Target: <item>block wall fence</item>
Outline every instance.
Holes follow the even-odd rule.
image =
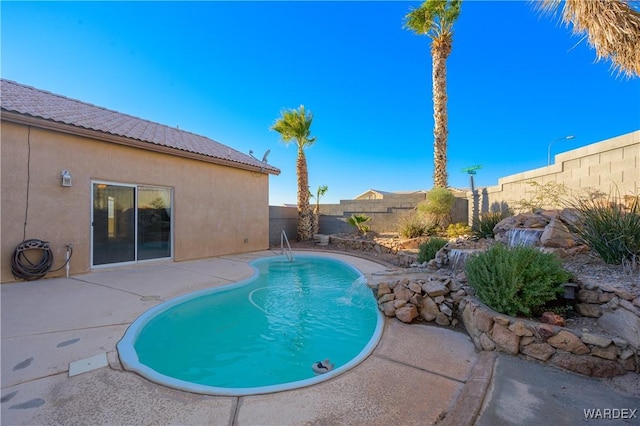
[[[556,155],[555,160],[550,166],[540,168],[500,178],[497,186],[478,188],[475,193],[467,192],[469,203],[469,223],[473,223],[481,213],[505,210],[516,201],[531,198],[535,189],[529,182],[535,182],[542,185],[552,182],[565,185],[570,191],[580,191],[588,188],[608,194],[631,195],[640,196],[640,129],[633,132]]]
[[[471,225],[485,212],[507,210],[515,201],[532,198],[534,189],[530,183],[535,182],[542,185],[552,182],[565,185],[569,190],[576,191],[588,188],[609,194],[617,192],[621,195],[640,195],[640,130],[636,131],[556,155],[552,165],[500,178],[496,186],[477,188],[475,192],[471,191],[456,193],[457,200],[452,213],[453,223],[466,222]],[[403,221],[413,214],[418,203],[426,199],[424,193],[412,194],[385,194],[384,199],[362,200],[341,200],[339,204],[320,204],[320,234],[331,234],[355,231],[346,221],[353,213],[369,215],[372,219],[368,224],[372,230],[379,233],[388,232],[397,232]],[[280,234],[283,228],[290,239],[296,239],[297,209],[293,207],[270,206],[270,246],[280,246]]]

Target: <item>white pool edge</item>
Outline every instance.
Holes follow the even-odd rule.
[[[198,384],[178,379],[161,374],[145,365],[141,364],[134,348],[134,344],[140,332],[148,322],[160,312],[164,311],[178,304],[197,297],[227,290],[247,284],[256,278],[260,271],[252,265],[261,258],[250,261],[249,265],[254,269],[254,273],[249,277],[234,283],[210,289],[204,289],[173,298],[149,309],[139,316],[127,329],[123,337],[116,345],[120,362],[125,370],[137,373],[148,380],[163,386],[193,393],[221,396],[242,396],[272,393],[301,388],[320,383],[342,374],[363,362],[374,350],[380,341],[384,327],[384,316],[380,310],[376,309],[377,320],[376,327],[368,343],[357,356],[347,363],[329,372],[310,378],[293,382],[267,386],[244,388],[225,388]],[[354,266],[341,259],[329,258],[329,259],[346,265],[356,271],[361,279],[365,275]],[[328,257],[302,254],[295,257],[320,257],[326,259]]]

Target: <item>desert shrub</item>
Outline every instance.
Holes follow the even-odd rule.
[[[447,227],[446,232],[447,237],[452,238],[456,238],[467,235],[471,234],[471,227],[465,223],[459,222],[461,223],[451,224]]]
[[[418,204],[417,208],[418,212],[425,216],[434,218],[438,225],[443,226],[447,226],[450,221],[452,209],[455,203],[455,197],[451,191],[445,188],[437,187],[427,192],[426,196],[426,200]]]
[[[563,292],[563,284],[569,280],[570,274],[563,269],[560,260],[554,255],[550,253],[544,253],[535,248],[521,246],[509,248],[501,244],[495,244],[486,251],[472,256],[466,261],[465,272],[469,283],[475,290],[481,301],[498,312],[513,316],[518,315],[530,316],[535,309],[554,299]]]
[[[640,258],[640,208],[637,202],[626,205],[624,199],[615,195],[603,196],[599,194],[593,194],[590,196],[576,197],[568,203],[574,210],[576,219],[570,226],[570,230],[581,239],[607,263],[612,264],[635,265]]]
[[[408,238],[416,238],[427,234],[428,228],[427,224],[421,221],[414,217],[412,217],[404,220],[400,227],[399,233],[401,237]]]
[[[521,213],[526,212],[533,212],[545,208],[558,208],[562,206],[566,197],[568,196],[568,188],[563,184],[559,184],[555,182],[549,182],[543,185],[535,181],[527,182],[533,189],[530,193],[529,198],[523,198],[512,203],[514,211]]]
[[[417,261],[421,263],[434,259],[437,252],[448,243],[448,240],[436,237],[432,237],[427,241],[423,243],[419,246],[419,251]]]
[[[511,215],[510,212],[504,211],[499,212],[491,212],[483,213],[480,217],[478,221],[474,225],[472,231],[472,237],[475,239],[487,238],[488,239],[493,239],[495,235],[493,231],[496,225],[502,220]]]

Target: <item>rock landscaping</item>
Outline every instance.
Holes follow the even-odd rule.
[[[570,210],[516,215],[503,220],[494,228],[495,240],[471,241],[467,239],[452,241],[437,253],[435,258],[420,265],[416,264],[418,246],[429,238],[402,239],[390,234],[367,239],[349,234],[330,235],[328,248],[361,255],[394,264],[398,267],[367,278],[377,298],[379,309],[388,317],[392,317],[406,323],[419,322],[432,322],[437,325],[464,328],[478,350],[502,352],[550,364],[585,375],[597,377],[612,377],[630,373],[640,373],[640,276],[638,271],[623,270],[621,266],[603,264],[571,235],[568,229],[572,216]],[[475,297],[473,288],[468,285],[464,271],[464,261],[473,253],[484,250],[497,241],[507,244],[525,244],[539,247],[543,251],[554,252],[561,258],[566,269],[574,275],[565,297],[571,302],[569,314],[566,318],[548,311],[539,318],[511,317],[494,311]]]
[[[478,350],[495,350],[534,359],[589,376],[610,377],[640,371],[640,366],[638,358],[640,346],[635,340],[640,326],[636,326],[629,338],[620,337],[616,326],[613,334],[605,334],[569,329],[558,324],[557,315],[550,313],[543,317],[548,323],[522,318],[511,317],[493,311],[473,296],[473,289],[466,284],[463,272],[452,276],[444,271],[397,275],[392,273],[386,276],[372,276],[369,283],[377,297],[379,308],[386,316],[395,318],[406,323],[421,321],[432,322],[442,326],[464,326]],[[603,307],[603,318],[612,315],[619,326],[621,321],[640,321],[637,296],[632,303],[625,299],[625,308],[620,304],[621,298],[613,291],[609,297],[604,290],[598,290],[597,295],[603,295],[602,300],[609,298],[607,307]],[[631,306],[637,306],[632,312],[627,310]],[[634,315],[629,318],[629,311]]]

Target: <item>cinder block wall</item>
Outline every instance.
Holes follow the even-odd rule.
[[[353,232],[354,228],[346,222],[352,214],[363,214],[372,218],[367,224],[371,230],[379,233],[388,232],[398,232],[404,221],[410,218],[415,212],[416,206],[427,197],[423,192],[418,194],[385,194],[385,199],[359,200],[341,200],[339,204],[320,204],[320,232],[324,234],[332,234],[344,232]],[[467,199],[461,194],[456,200],[452,213],[453,223],[467,221]]]
[[[473,223],[474,217],[484,212],[504,210],[509,207],[516,201],[530,198],[534,189],[529,182],[536,182],[542,185],[551,182],[565,185],[570,191],[580,191],[588,188],[606,193],[619,193],[620,196],[640,194],[640,130],[556,155],[554,163],[548,166],[500,178],[497,186],[482,188],[478,188],[477,194],[467,193],[469,202],[469,223]]]
[[[296,239],[297,235],[297,223],[298,217],[297,208],[293,207],[275,206],[269,206],[269,243],[270,247],[280,247],[282,229],[285,230],[287,236],[290,241]]]

